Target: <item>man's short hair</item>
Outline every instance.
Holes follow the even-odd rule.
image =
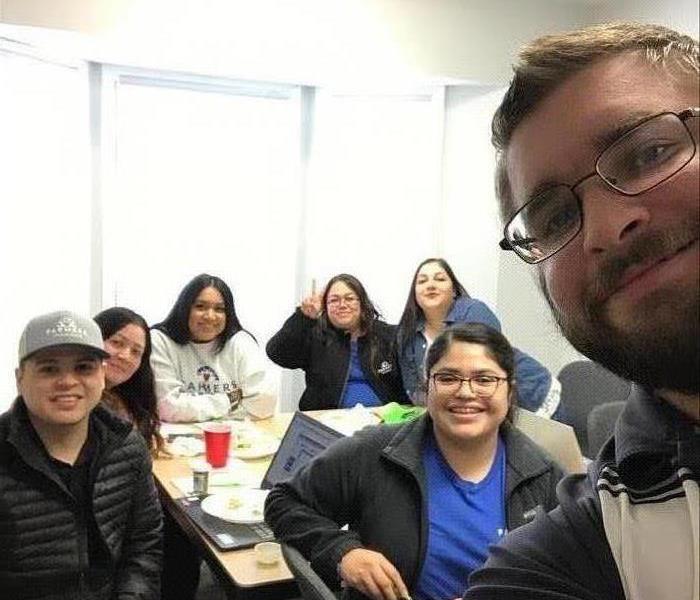
[[[697,74],[699,70],[698,41],[663,26],[632,23],[610,23],[592,26],[575,31],[545,36],[537,39],[522,48],[518,61],[514,66],[514,76],[501,104],[494,115],[492,123],[492,142],[497,150],[496,191],[502,217],[505,222],[515,208],[507,172],[507,149],[514,131],[527,116],[551,93],[566,80],[598,60],[626,52],[636,52],[648,62],[674,72]]]

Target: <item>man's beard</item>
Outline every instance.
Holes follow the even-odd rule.
[[[698,226],[697,222],[680,227],[672,234],[667,233],[647,236],[631,245],[624,255],[610,260],[601,268],[590,290],[585,293],[582,305],[556,307],[546,288],[542,286],[556,320],[564,335],[578,351],[624,378],[657,389],[671,390],[688,394],[697,394],[700,389],[700,309],[698,281],[692,282],[675,293],[664,290],[649,293],[626,318],[624,325],[617,325],[611,321],[603,299],[618,286],[621,278],[628,267],[648,259],[667,255],[671,249],[681,247],[685,241],[697,239]]]

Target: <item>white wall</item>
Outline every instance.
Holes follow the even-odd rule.
[[[619,20],[630,20],[648,23],[656,23],[665,25],[697,38],[700,31],[700,4],[695,0],[612,0],[591,6],[589,16],[591,21],[601,22]]]
[[[306,0],[294,2],[287,0],[34,0],[3,0],[3,19],[5,23],[67,29],[98,37],[103,48],[140,65],[264,79],[314,83],[394,78],[400,80],[422,77],[450,77],[485,82],[505,82],[509,76],[510,58],[522,42],[544,32],[580,25],[588,17],[586,0]]]
[[[446,101],[445,141],[443,159],[443,198],[441,232],[439,251],[450,263],[470,294],[484,301],[496,311],[498,278],[500,227],[491,175],[494,168],[494,152],[490,142],[490,119],[503,94],[503,88],[480,86],[458,86],[449,89]]]
[[[532,355],[545,365],[556,375],[565,364],[583,358],[568,342],[558,330],[547,304],[537,286],[534,267],[529,267],[512,253],[501,253],[498,276],[498,313],[502,321],[503,330],[512,344]]]

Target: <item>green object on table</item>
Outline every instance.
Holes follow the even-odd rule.
[[[384,423],[391,424],[402,423],[411,421],[422,415],[425,411],[425,407],[410,405],[401,405],[395,402],[391,402],[376,410],[374,414],[378,414]]]

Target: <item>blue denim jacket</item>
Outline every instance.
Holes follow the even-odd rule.
[[[518,387],[518,405],[535,413],[560,420],[561,414],[559,401],[560,391],[559,383],[544,366],[532,357],[514,347],[516,367],[516,379]],[[400,365],[404,386],[409,397],[415,400],[416,396],[415,392],[420,389],[423,378],[423,367],[427,345],[427,341],[424,335],[425,321],[421,318],[417,324],[415,334],[400,350]],[[458,297],[454,302],[444,321],[446,327],[456,323],[479,322],[501,331],[501,326],[497,317],[485,303],[474,298]]]

